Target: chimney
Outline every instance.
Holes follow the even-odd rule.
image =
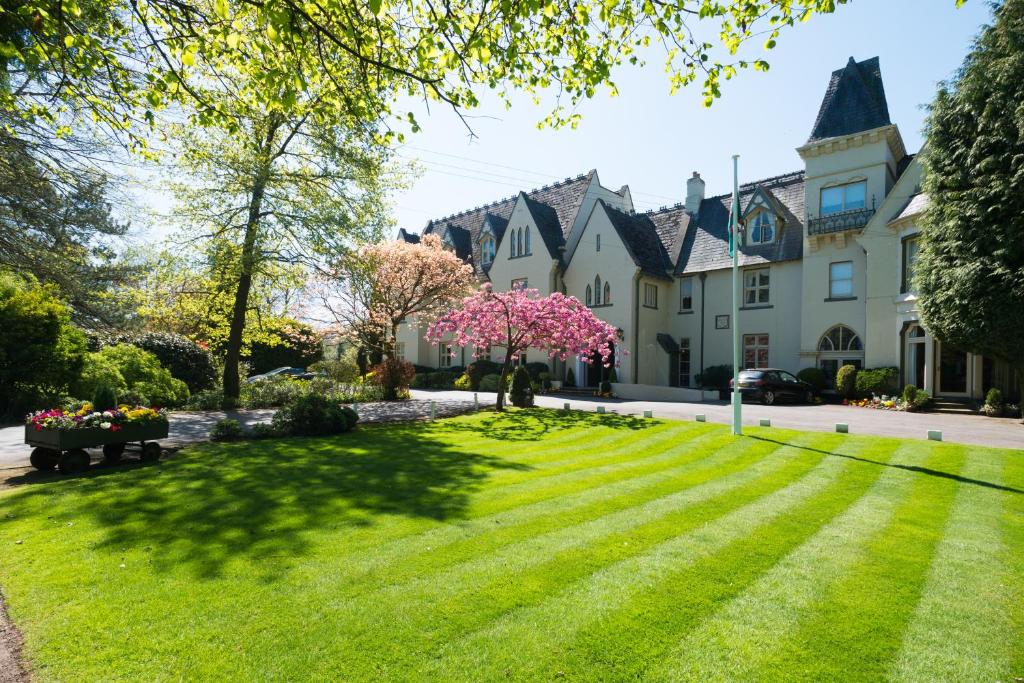
[[[705,183],[701,178],[700,174],[695,171],[690,179],[687,180],[687,190],[685,204],[685,208],[687,212],[695,216],[699,211],[700,205],[704,198],[705,192]]]

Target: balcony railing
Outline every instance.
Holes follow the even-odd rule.
[[[834,213],[808,220],[808,235],[821,235],[862,228],[868,223],[875,212],[874,208],[865,208]]]

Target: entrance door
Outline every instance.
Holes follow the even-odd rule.
[[[949,345],[939,343],[939,356],[936,394],[947,396],[968,396],[970,355]]]
[[[587,370],[586,375],[586,386],[591,387],[598,387],[600,383],[608,378],[611,368],[614,367],[615,357],[615,350],[613,345],[609,359],[610,366],[606,368],[603,361],[601,354],[596,351],[592,354],[590,363],[585,365]]]

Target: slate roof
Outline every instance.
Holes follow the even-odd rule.
[[[758,188],[763,189],[782,210],[781,222],[776,225],[777,233],[775,242],[767,245],[740,246],[740,266],[795,260],[802,258],[805,208],[805,182],[803,170],[746,184],[740,186],[740,207],[745,210],[751,197]],[[675,270],[675,274],[686,274],[732,267],[728,251],[728,226],[732,200],[731,193],[704,199],[695,220],[691,220],[685,233]]]
[[[469,230],[453,224],[449,224],[438,231],[443,240],[445,232],[449,235],[456,254],[462,259],[467,260],[472,256],[473,250],[473,246],[471,242],[471,234]]]
[[[534,219],[541,237],[551,257],[557,260],[561,260],[562,256],[561,248],[565,245],[565,239],[559,218],[555,209],[548,205],[532,199],[524,193],[521,193],[527,207]]]
[[[412,244],[418,244],[420,240],[420,236],[417,234],[407,232],[404,228],[400,228],[396,240],[406,242]]]
[[[595,173],[596,169],[588,172],[551,185],[525,192],[526,196],[537,204],[542,204],[552,211],[557,222],[557,231],[561,234],[563,244]],[[444,227],[451,225],[468,231],[471,250],[470,262],[481,275],[479,235],[485,216],[489,215],[503,222],[501,231],[503,232],[519,195],[514,195],[488,204],[429,221],[420,234],[436,233],[442,236]],[[542,233],[551,237],[554,233],[550,212],[544,210],[545,227]],[[546,236],[544,244],[549,244]]]
[[[880,71],[879,58],[875,57],[858,63],[851,57],[846,66],[833,72],[808,142],[852,134],[891,124]]]
[[[644,274],[665,278],[670,277],[672,270],[672,262],[658,232],[657,227],[650,214],[633,214],[625,213],[609,206],[599,199],[598,204],[605,210],[613,226],[635,262]]]
[[[907,201],[897,215],[888,222],[892,223],[922,213],[928,207],[929,203],[928,197],[921,191],[910,196]]]

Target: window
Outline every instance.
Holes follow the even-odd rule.
[[[774,216],[767,211],[762,210],[756,214],[752,222],[749,233],[750,237],[749,244],[766,244],[774,242],[775,232],[775,225]]]
[[[586,288],[585,302],[588,307],[592,305],[592,290],[591,285],[588,284]]]
[[[525,227],[525,238],[524,243],[525,249],[524,254],[529,255],[532,253],[531,248],[531,232],[529,227]]]
[[[866,180],[854,183],[821,189],[821,204],[820,213],[823,215],[866,208]]]
[[[687,277],[680,280],[680,311],[689,311],[693,310],[693,277]]]
[[[489,264],[494,260],[495,252],[495,242],[493,238],[487,237],[482,241],[481,248],[481,262],[484,264]]]
[[[769,335],[765,334],[743,335],[744,369],[752,369],[769,367]]]
[[[853,266],[852,261],[844,261],[830,263],[829,274],[829,298],[849,298],[853,297]]]
[[[515,290],[518,289],[526,289],[528,286],[528,278],[519,278],[511,280],[511,289]]]
[[[858,335],[845,325],[837,325],[829,330],[821,339],[819,343],[819,352],[846,351],[863,351],[863,347]]]
[[[601,247],[601,235],[597,233],[596,238],[596,251],[600,253]]]
[[[478,345],[475,349],[475,360],[491,360],[491,347],[489,346],[483,347]]]
[[[658,302],[658,288],[656,284],[645,283],[644,288],[644,307],[657,308]]]
[[[405,342],[396,342],[395,347],[395,355],[398,360],[402,361],[406,360],[405,351]]]
[[[450,368],[452,365],[453,348],[451,344],[445,344],[443,343],[439,345],[439,368]]]
[[[918,234],[903,240],[902,273],[901,293],[908,293],[912,291],[914,269],[918,255],[919,249],[919,239]]]
[[[523,233],[522,229],[516,229],[516,250],[515,255],[519,256],[524,254],[523,247]]]
[[[824,373],[830,385],[834,385],[837,372],[842,365],[853,365],[858,368],[862,367],[863,359],[863,345],[858,335],[850,328],[844,325],[836,325],[828,330],[819,341],[819,367]]]
[[[682,338],[680,341],[678,376],[678,386],[683,387],[690,387],[690,338]]]
[[[602,306],[602,285],[600,276],[599,275],[595,277],[594,289],[595,305]]]
[[[769,285],[770,271],[766,268],[761,269],[751,270],[744,271],[744,305],[749,306],[755,306],[769,303],[770,299],[769,290]]]
[[[605,305],[609,305],[612,303],[611,299],[610,284],[607,282],[605,282],[602,296],[603,304]]]

